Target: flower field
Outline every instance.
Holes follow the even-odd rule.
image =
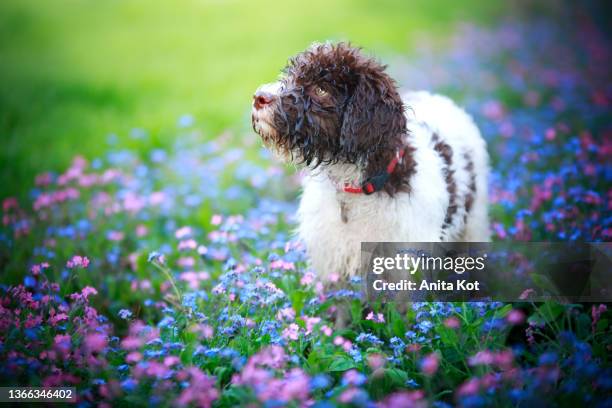
[[[0,381],[1,385],[77,386],[79,406],[265,406],[367,407],[612,406],[612,336],[607,305],[539,303],[413,303],[401,314],[393,305],[368,304],[361,299],[359,278],[351,281],[351,288],[328,292],[308,267],[303,247],[292,236],[299,180],[293,169],[284,169],[262,148],[255,134],[221,134],[207,142],[191,115],[178,118],[174,148],[141,153],[124,148],[109,135],[107,155],[90,161],[78,156],[62,174],[43,173],[37,176],[28,200],[4,199],[0,235]],[[578,19],[579,30],[565,30],[546,22],[528,23],[508,22],[494,29],[461,26],[442,53],[425,46],[409,59],[397,58],[390,70],[406,87],[435,90],[453,96],[474,116],[486,139],[492,159],[491,216],[495,240],[548,241],[612,241],[612,156],[610,43],[588,18]],[[347,328],[334,328],[334,313],[340,304],[349,308],[353,320]],[[151,136],[142,128],[131,132],[134,143]]]

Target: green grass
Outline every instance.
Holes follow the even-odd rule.
[[[145,151],[152,146],[168,146],[177,117],[190,112],[210,137],[225,129],[244,130],[250,127],[248,116],[251,94],[259,84],[273,80],[289,56],[301,50],[313,41],[350,39],[380,56],[409,52],[417,35],[425,32],[444,36],[458,20],[490,21],[504,12],[496,2],[468,0],[460,4],[436,0],[394,1],[231,1],[73,0],[2,0],[0,6],[0,133],[2,140],[0,155],[1,196],[22,195],[27,191],[35,174],[45,170],[62,170],[76,153],[92,158],[103,153],[108,133],[117,133],[122,143],[130,144],[128,134],[132,127],[148,129],[152,136],[138,147]]]

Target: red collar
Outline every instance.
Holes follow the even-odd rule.
[[[372,194],[383,189],[384,186],[395,169],[398,163],[401,163],[405,154],[405,149],[403,148],[395,152],[397,153],[388,165],[385,171],[375,175],[363,181],[360,186],[356,186],[345,183],[341,190],[348,193],[358,194],[362,193],[368,195]]]

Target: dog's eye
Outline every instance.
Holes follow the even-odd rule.
[[[328,95],[328,92],[326,91],[322,88],[318,86],[317,86],[314,91],[316,96],[320,97],[324,97]]]

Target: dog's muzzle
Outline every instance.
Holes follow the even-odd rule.
[[[264,90],[258,89],[255,93],[253,97],[253,106],[255,110],[260,110],[264,108],[274,102],[276,98],[276,96]]]
[[[273,125],[272,127],[274,110],[278,100],[280,85],[279,83],[271,83],[260,86],[255,92],[253,96],[252,111],[252,122],[254,130],[263,137],[265,142],[270,137],[274,136],[275,132]]]
[[[278,82],[261,85],[256,91],[253,96],[253,111],[259,111],[272,106],[277,100],[278,96],[278,92],[280,88],[280,84]]]

